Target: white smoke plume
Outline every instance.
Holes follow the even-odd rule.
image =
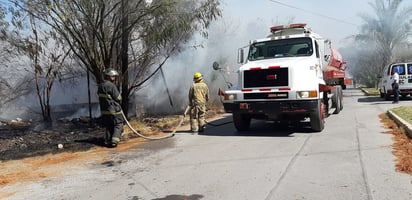
[[[209,86],[211,99],[212,104],[220,104],[218,93],[218,89],[227,89],[227,82],[236,84],[237,73],[236,72],[240,65],[237,62],[237,49],[248,45],[249,41],[256,38],[262,38],[269,35],[270,27],[274,25],[257,17],[251,18],[247,21],[235,17],[223,10],[223,18],[213,24],[209,30],[209,35],[207,39],[197,37],[191,42],[195,44],[201,44],[204,48],[189,48],[177,56],[167,61],[163,68],[166,80],[166,82],[162,79],[160,71],[156,77],[146,83],[144,88],[138,91],[135,99],[131,99],[136,105],[138,109],[142,109],[149,113],[177,113],[182,112],[188,104],[188,91],[192,82],[194,72],[201,72],[205,81]],[[216,60],[219,63],[222,70],[214,71],[212,65]],[[173,106],[169,103],[169,99],[167,89],[169,90],[172,98]]]

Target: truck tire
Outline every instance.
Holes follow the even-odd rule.
[[[340,93],[340,110],[343,110],[343,91],[341,88]]]
[[[333,111],[333,114],[339,114],[340,110],[340,104],[341,102],[340,95],[341,97],[340,92],[340,86],[338,85],[334,87],[336,88],[334,90],[333,88],[332,95],[333,93],[332,100],[332,107],[335,108],[335,111]]]
[[[233,120],[235,127],[238,131],[245,131],[249,130],[250,125],[251,121],[251,117],[246,114],[233,113]]]
[[[385,87],[383,90],[383,97],[385,100],[386,101],[390,100],[391,95],[387,93],[387,91]]]
[[[384,99],[387,101],[391,100],[391,95],[387,93],[384,94]]]
[[[324,106],[322,102],[320,101],[318,101],[318,107],[315,111],[310,114],[310,122],[312,130],[316,132],[321,132],[324,128],[324,120],[325,116],[324,111]]]
[[[332,101],[333,107],[337,108],[334,110],[333,114],[339,114],[343,107],[342,102],[342,88],[339,86],[335,86],[335,89],[333,91],[334,97],[333,95]]]

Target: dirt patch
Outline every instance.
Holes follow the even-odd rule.
[[[104,146],[104,128],[100,126],[98,120],[91,122],[86,119],[78,119],[70,121],[60,121],[53,124],[36,124],[25,122],[0,122],[0,188],[12,184],[36,181],[49,177],[53,177],[77,168],[86,167],[86,163],[100,163],[110,162],[110,155],[117,153],[127,152],[127,150],[148,141],[136,135],[125,125],[122,140],[117,148],[108,148]],[[132,127],[140,133],[150,137],[162,137],[167,135],[176,129],[180,131],[188,131],[188,117],[184,118],[181,116],[154,116],[136,120],[131,120]],[[207,118],[212,119],[221,115],[223,111],[209,111]],[[14,195],[13,191],[0,191],[0,199]],[[176,126],[183,120],[182,126],[178,127]],[[60,143],[63,148],[58,148]]]
[[[396,158],[396,162],[395,166],[397,171],[404,173],[411,174],[412,176],[412,139],[407,137],[404,130],[400,127],[384,113],[379,116],[385,128],[390,129],[384,133],[393,134],[393,138],[394,143],[392,145],[393,149],[392,153],[394,154]]]

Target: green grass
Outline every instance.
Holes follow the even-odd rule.
[[[365,95],[372,96],[379,96],[380,94],[378,89],[376,88],[362,88],[362,90],[367,94]]]
[[[402,106],[400,107],[389,109],[401,118],[408,122],[408,123],[412,124],[412,106]]]

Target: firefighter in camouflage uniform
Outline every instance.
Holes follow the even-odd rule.
[[[192,133],[203,132],[205,124],[206,106],[206,104],[209,99],[209,89],[206,83],[204,83],[203,78],[201,73],[197,72],[194,75],[193,80],[194,82],[190,88],[189,93],[190,115],[190,124]]]
[[[104,71],[105,80],[100,84],[99,84],[97,93],[98,93],[100,107],[102,120],[102,124],[106,129],[105,140],[105,144],[111,147],[116,147],[120,141],[121,136],[123,129],[123,118],[121,104],[121,95],[119,91],[114,83],[119,74],[117,71],[111,68],[109,68]]]

